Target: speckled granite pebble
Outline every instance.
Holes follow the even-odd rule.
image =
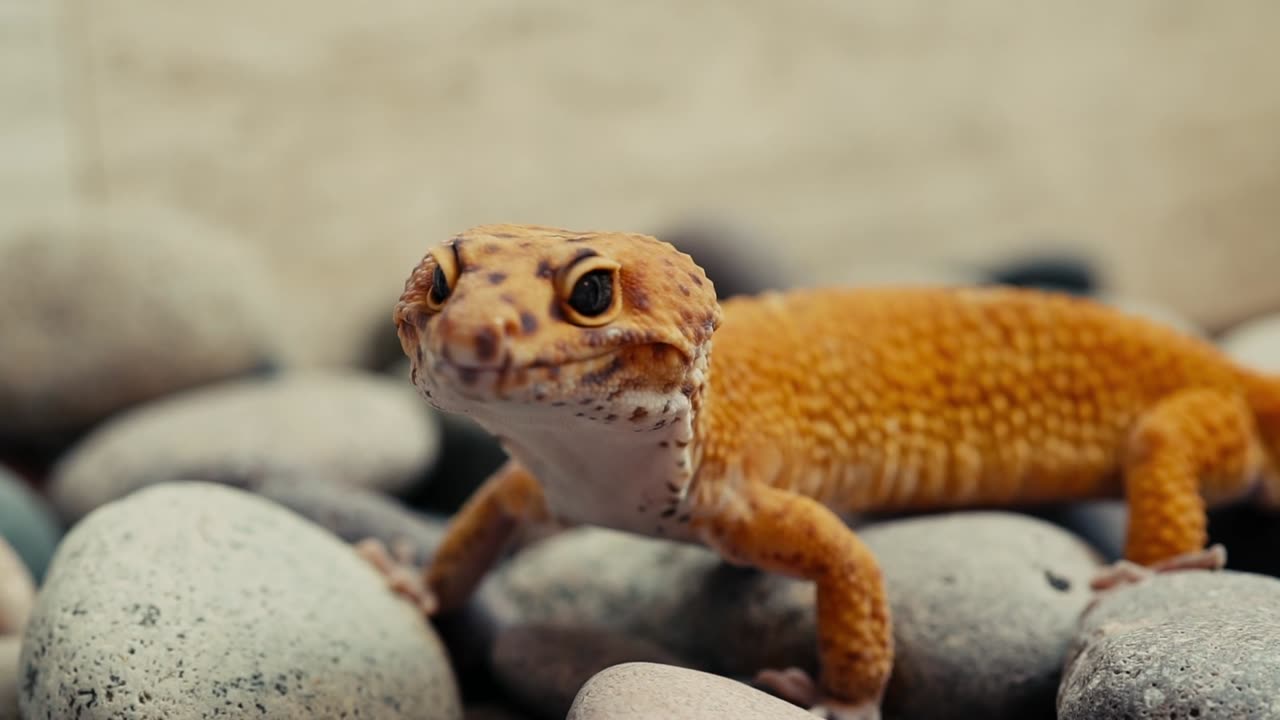
[[[380,375],[338,371],[299,371],[274,377],[238,380],[177,394],[123,414],[88,435],[56,468],[49,492],[57,510],[71,522],[98,506],[146,485],[172,480],[199,479],[241,485],[255,478],[284,472],[329,477],[355,485],[393,492],[416,482],[434,463],[439,445],[439,430],[433,414],[411,387]]]
[[[580,691],[565,720],[708,720],[721,718],[737,720],[814,720],[815,716],[796,706],[731,679],[694,670],[646,662],[618,664],[594,676]]]
[[[111,208],[82,208],[75,217],[33,219],[0,236],[0,327],[4,327],[4,352],[0,352],[0,435],[18,441],[78,431],[124,408],[186,387],[247,372],[276,357],[284,318],[265,267],[252,248],[192,218],[159,209],[127,208],[117,205]]]
[[[493,650],[492,665],[498,681],[511,696],[537,716],[549,720],[559,720],[568,712],[578,691],[595,674],[613,665],[639,661],[676,665],[684,664],[671,653],[645,640],[596,627],[541,625],[518,625],[503,630],[498,636]]]
[[[1052,718],[1061,660],[1075,629],[1077,618],[1092,597],[1087,584],[1098,569],[1098,556],[1083,541],[1047,522],[1012,512],[964,512],[895,520],[863,529],[862,536],[881,562],[889,589],[898,653],[884,708],[893,717],[1016,719]]]
[[[29,623],[20,664],[24,685],[21,708],[30,717],[211,719],[252,717],[291,718],[330,717],[456,719],[462,716],[457,687],[439,639],[415,609],[387,591],[383,579],[338,538],[278,506],[244,491],[209,483],[170,483],[148,488],[96,510],[72,530],[59,548]]]
[[[1170,573],[1105,595],[1084,618],[1069,653],[1058,700],[1058,717],[1062,720],[1171,720],[1229,718],[1280,719],[1280,580],[1230,571],[1218,573],[1194,572]]]
[[[35,589],[30,573],[23,562],[4,540],[0,537],[0,636],[20,633],[28,619],[33,601]]]
[[[1087,582],[1097,568],[1097,554],[1079,539],[1049,523],[1014,513],[974,512],[886,521],[860,529],[863,538],[881,558],[897,623],[898,664],[885,706],[905,716],[1015,718],[1051,717],[1062,653],[1071,637],[1077,615],[1088,601]],[[761,668],[797,666],[813,671],[817,660],[811,583],[722,564],[710,551],[593,528],[576,528],[527,548],[482,587],[482,600],[499,622],[597,623],[657,643],[701,669],[736,677],[751,677]]]
[[[7,541],[21,558],[36,581],[41,581],[61,535],[60,525],[53,511],[46,502],[26,485],[21,479],[4,467],[0,465],[0,537]]]
[[[19,709],[18,678],[19,658],[21,647],[21,638],[17,636],[0,637],[0,720],[21,720]]]

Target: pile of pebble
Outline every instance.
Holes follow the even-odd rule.
[[[294,367],[280,344],[288,310],[250,252],[224,240],[105,219],[86,228],[38,228],[0,240],[0,600],[0,718],[421,718],[425,719],[804,718],[809,714],[752,686],[751,676],[763,667],[816,667],[813,588],[808,583],[722,564],[710,551],[588,527],[528,532],[464,610],[425,622],[350,546],[366,536],[411,546],[420,562],[430,558],[450,513],[503,458],[494,441],[461,419],[436,415],[409,386],[405,364],[322,370]],[[1243,507],[1215,512],[1211,532],[1230,549],[1230,570],[1171,574],[1095,598],[1087,583],[1101,565],[1117,557],[1126,519],[1119,503],[1093,503],[1034,513],[988,511],[868,520],[859,530],[884,565],[896,626],[897,660],[883,710],[886,718],[1280,718],[1280,519]],[[764,272],[742,266],[709,234],[690,233],[680,241],[707,265],[722,294],[754,291]],[[1252,364],[1280,369],[1280,320],[1262,320],[1221,339],[1223,346]]]

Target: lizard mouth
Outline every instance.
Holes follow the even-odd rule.
[[[423,368],[441,385],[449,385],[451,389],[469,400],[517,400],[519,395],[529,393],[534,400],[543,401],[558,391],[575,392],[580,388],[603,382],[621,368],[620,355],[626,348],[613,348],[592,355],[561,359],[539,359],[516,365],[510,352],[505,354],[500,365],[472,366],[455,362],[444,352],[428,356]]]

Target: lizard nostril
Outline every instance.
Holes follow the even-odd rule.
[[[476,331],[474,338],[474,347],[477,358],[483,361],[488,361],[494,359],[497,355],[499,340],[498,334],[491,328],[485,327]]]

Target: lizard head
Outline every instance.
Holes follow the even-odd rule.
[[[473,228],[430,249],[409,277],[393,314],[402,348],[411,360],[413,383],[429,403],[444,411],[536,422],[577,420],[639,431],[660,427],[677,407],[697,409],[712,336],[722,317],[711,281],[689,256],[652,237],[630,233],[578,232],[528,225],[493,225]]]

